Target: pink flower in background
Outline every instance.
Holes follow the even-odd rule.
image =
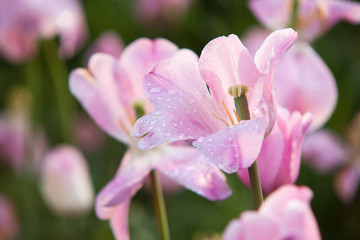
[[[96,53],[105,53],[110,55],[114,57],[115,58],[120,58],[122,51],[124,47],[124,44],[122,40],[115,31],[107,31],[103,33],[102,33],[86,53],[86,63],[87,63],[92,55]]]
[[[259,172],[262,188],[264,193],[267,194],[280,186],[287,184],[293,184],[297,180],[299,172],[301,159],[301,149],[304,137],[311,123],[312,115],[308,113],[302,116],[299,112],[294,112],[290,114],[285,108],[279,108],[278,111],[277,120],[273,129],[269,136],[264,141],[259,155],[257,159],[258,163]],[[250,183],[248,171],[242,170],[238,172],[240,178],[246,185],[250,187]]]
[[[299,0],[297,16],[294,27],[299,33],[299,39],[310,42],[326,32],[342,19],[352,23],[360,23],[360,4],[354,2],[343,0]],[[282,28],[289,27],[291,23],[293,5],[295,1],[293,0],[250,0],[250,7],[257,18],[267,29],[274,30]]]
[[[165,142],[181,140],[190,140],[208,160],[226,172],[231,173],[250,166],[255,160],[259,153],[264,138],[271,130],[274,124],[276,111],[273,100],[272,77],[274,69],[282,55],[297,39],[297,34],[291,28],[274,32],[267,38],[253,59],[250,55],[237,36],[221,37],[214,39],[204,47],[198,64],[197,57],[193,53],[187,52],[170,59],[161,62],[144,78],[144,89],[156,110],[138,120],[132,132],[135,137],[142,137],[138,142],[138,148],[143,149],[148,149]],[[229,88],[242,84],[249,88],[247,95],[252,120],[243,120],[238,123],[233,98],[228,92]]]
[[[267,197],[260,207],[258,211],[247,211],[241,214],[240,218],[232,221],[228,225],[224,233],[223,238],[225,240],[261,240],[265,239],[270,240],[285,240],[289,239],[306,240],[320,240],[321,238],[317,223],[310,205],[310,201],[313,195],[312,191],[305,186],[299,187],[292,185],[285,185],[277,190]]]
[[[52,38],[58,35],[60,38],[60,47],[59,51],[61,56],[68,58],[74,55],[77,50],[83,43],[87,34],[87,28],[82,8],[77,0],[2,0],[0,3],[0,53],[10,61],[14,63],[20,63],[29,60],[37,51],[39,40]]]
[[[81,153],[74,147],[67,145],[62,145],[50,150],[45,156],[42,164],[41,175],[41,189],[44,199],[52,211],[63,216],[76,216],[85,214],[89,212],[93,206],[94,194],[94,190],[91,182],[89,170],[87,162]]]
[[[0,239],[5,240],[13,240],[18,239],[19,235],[19,225],[16,212],[14,207],[12,203],[9,199],[2,195],[0,195]]]
[[[109,55],[103,54],[96,54],[90,58],[89,69],[75,69],[70,76],[70,90],[100,127],[111,136],[130,147],[125,154],[115,178],[98,194],[96,202],[96,211],[99,218],[104,219],[110,219],[113,232],[116,238],[124,240],[129,239],[128,226],[128,214],[131,198],[143,185],[151,170],[155,169],[160,173],[170,178],[186,188],[191,190],[211,200],[218,200],[226,198],[232,193],[227,185],[225,176],[214,166],[205,161],[196,149],[184,144],[163,145],[150,151],[140,151],[136,146],[136,140],[130,136],[130,131],[136,120],[136,107],[142,106],[143,110],[147,113],[153,110],[142,89],[142,82],[144,75],[150,71],[156,63],[163,59],[171,57],[177,54],[184,54],[189,50],[180,50],[172,43],[163,39],[150,40],[143,38],[132,43],[123,50],[120,59],[116,59]]]
[[[175,20],[180,17],[186,12],[190,5],[194,0],[137,0],[135,7],[135,13],[139,19],[143,21],[144,23],[158,21],[166,21],[166,22],[170,21]]]
[[[311,166],[320,173],[324,173],[329,172],[342,165],[345,163],[348,156],[348,150],[345,145],[339,137],[333,132],[329,130],[323,129],[309,134],[305,139],[304,143],[303,152],[304,161]]]
[[[293,47],[286,52],[279,63],[274,75],[274,80],[275,96],[279,104],[287,109],[291,112],[298,111],[303,114],[310,112],[313,116],[313,121],[311,125],[312,130],[318,129],[325,124],[332,114],[336,106],[338,96],[336,83],[332,74],[326,65],[317,53],[313,50],[311,46],[305,42],[296,42]],[[250,50],[253,55],[261,43],[268,33],[268,32],[259,28],[249,31],[244,39],[244,43]]]
[[[73,131],[72,131],[74,135],[73,137],[77,145],[82,149],[87,152],[93,152],[99,150],[104,144],[106,139],[104,134],[99,128],[89,117],[84,114],[78,116],[75,120],[75,124],[73,126]]]

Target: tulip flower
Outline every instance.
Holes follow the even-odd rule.
[[[352,23],[360,23],[360,4],[345,0],[298,0],[296,16],[293,27],[299,32],[299,39],[303,40],[307,42],[311,42],[330,29],[341,20],[345,20]],[[291,25],[294,3],[295,5],[295,0],[250,0],[250,8],[260,22],[268,29],[273,30],[287,27]]]
[[[311,125],[311,130],[315,130],[323,126],[331,116],[336,106],[338,96],[336,82],[331,72],[320,57],[308,43],[304,42],[296,42],[292,48],[288,50],[279,63],[274,75],[274,84],[275,94],[278,104],[288,109],[290,112],[297,111],[303,114],[310,112],[313,117],[313,121]],[[252,54],[259,48],[261,42],[265,39],[268,32],[259,28],[256,28],[249,31],[244,38],[244,43],[249,49]]]
[[[313,213],[311,209],[310,202],[313,194],[311,190],[305,186],[299,187],[292,185],[285,185],[274,192],[266,198],[258,211],[247,211],[241,214],[240,218],[231,221],[228,225],[224,233],[223,238],[225,240],[259,240],[263,239],[274,240],[296,239],[301,240],[320,240],[321,238],[317,223]]]
[[[26,0],[3,0],[0,4],[0,53],[10,61],[14,63],[20,63],[29,60],[37,51],[39,40],[52,38],[58,35],[60,38],[60,52],[61,56],[68,58],[74,55],[76,51],[83,43],[87,34],[87,29],[83,12],[79,3],[77,0],[40,0],[36,1]]]
[[[2,195],[0,195],[0,239],[5,240],[13,240],[18,239],[19,233],[19,225],[15,209],[12,203],[9,199]]]
[[[297,40],[297,33],[291,29],[285,29],[273,33],[266,39],[253,58],[236,35],[216,38],[205,46],[198,62],[195,54],[189,52],[181,54],[171,59],[165,60],[156,65],[152,72],[145,76],[144,83],[145,92],[156,110],[139,119],[132,131],[133,136],[142,138],[137,142],[140,149],[148,149],[165,142],[184,140],[194,141],[192,142],[208,160],[226,172],[232,173],[252,165],[259,154],[264,137],[271,131],[275,121],[276,109],[273,97],[272,79],[273,71],[284,52]],[[242,93],[246,95],[251,116],[251,120],[241,120],[235,110],[234,95]]]
[[[142,89],[142,81],[145,74],[151,71],[154,65],[161,60],[172,57],[178,54],[186,54],[189,50],[180,50],[172,43],[163,39],[150,40],[144,38],[135,41],[123,50],[120,59],[116,59],[109,55],[98,53],[91,57],[89,64],[89,69],[78,69],[73,71],[70,76],[70,90],[79,101],[93,119],[106,133],[129,146],[128,150],[122,160],[118,172],[114,178],[98,195],[96,201],[96,212],[98,217],[102,219],[109,219],[116,239],[129,240],[128,223],[128,213],[131,199],[143,185],[150,172],[154,169],[175,181],[181,185],[211,200],[219,200],[228,197],[232,192],[227,186],[225,176],[214,166],[210,165],[193,147],[182,144],[165,144],[149,151],[140,151],[136,146],[136,140],[130,136],[130,132],[139,114],[147,113],[153,110]]]
[[[51,150],[45,155],[42,165],[41,174],[41,188],[44,199],[52,211],[63,216],[78,216],[88,213],[91,209],[94,197],[94,190],[91,181],[88,165],[82,154],[74,147],[67,145],[63,145]]]
[[[264,193],[267,194],[279,187],[286,184],[293,184],[297,180],[299,172],[301,159],[301,149],[304,137],[311,123],[312,115],[308,113],[302,116],[299,112],[294,112],[290,114],[285,108],[279,108],[278,111],[277,120],[273,129],[269,136],[265,139],[258,157],[258,165],[261,184]],[[240,178],[246,185],[250,187],[250,182],[248,174],[248,171],[240,170],[238,174]]]

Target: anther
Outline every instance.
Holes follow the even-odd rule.
[[[237,98],[241,96],[241,94],[246,94],[248,91],[248,87],[245,85],[234,85],[236,86],[231,86],[228,91],[230,95],[234,97],[235,98]]]

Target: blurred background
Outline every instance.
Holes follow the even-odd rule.
[[[71,142],[82,151],[89,165],[91,177],[96,193],[113,178],[125,150],[126,146],[107,136],[94,126],[88,116],[68,91],[68,75],[71,70],[78,67],[86,67],[87,55],[89,49],[97,38],[108,29],[117,33],[126,46],[139,37],[155,38],[164,37],[175,43],[181,48],[190,48],[198,54],[209,41],[216,37],[233,33],[241,37],[249,28],[260,25],[248,8],[247,1],[237,0],[194,0],[182,15],[168,22],[158,19],[153,22],[142,19],[135,12],[135,0],[82,0],[82,4],[88,27],[88,38],[75,54],[65,60],[58,57],[57,50],[58,38],[39,41],[39,51],[25,62],[15,63],[0,57],[0,101],[1,117],[6,118],[12,110],[20,109],[33,129],[38,129],[47,139],[45,145],[52,147],[65,142]],[[0,194],[6,196],[12,203],[18,223],[18,239],[30,240],[53,239],[113,239],[110,227],[107,221],[98,220],[93,210],[84,215],[72,217],[62,217],[52,211],[45,202],[40,187],[39,172],[33,167],[26,167],[26,155],[21,167],[8,163],[7,154],[1,154],[0,169]],[[172,239],[202,239],[219,235],[231,219],[238,217],[241,211],[253,208],[251,192],[239,180],[235,174],[227,176],[234,195],[222,202],[211,202],[189,191],[182,190],[167,194],[165,197]],[[360,26],[342,22],[314,42],[313,46],[331,70],[337,81],[339,97],[336,109],[326,126],[334,131],[344,139],[350,121],[360,109]],[[302,164],[299,178],[296,184],[309,186],[314,192],[312,207],[319,224],[323,239],[360,239],[360,208],[359,193],[350,203],[344,203],[335,195],[334,182],[337,171],[321,174],[306,165]],[[133,199],[130,210],[129,219],[131,239],[159,239],[149,192],[144,187]],[[68,131],[64,134],[60,104],[67,104]],[[2,148],[11,148],[8,139],[2,139]],[[33,131],[28,140],[33,143],[38,136]],[[88,125],[91,130],[83,132],[79,129]],[[95,143],[83,141],[84,137],[91,140],[98,139]],[[56,87],[52,78],[60,78]]]

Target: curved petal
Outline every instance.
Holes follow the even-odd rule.
[[[344,145],[344,144],[336,134],[330,130],[322,129],[309,134],[305,137],[303,149],[302,153],[305,161],[319,172],[324,173],[328,172],[343,164],[347,157],[348,152]]]
[[[221,107],[222,101],[231,108],[235,108],[233,97],[228,92],[230,87],[242,84],[247,86],[249,90],[248,95],[250,109],[260,101],[262,89],[262,83],[259,84],[259,73],[255,65],[252,57],[236,35],[232,34],[227,37],[219,37],[209,42],[202,51],[199,61],[199,67],[201,75],[209,87],[212,93]]]
[[[196,59],[195,54],[188,50],[182,50],[173,58],[165,60],[156,65],[152,72],[146,75],[144,79],[144,89],[150,101],[156,110],[139,119],[136,123],[131,134],[136,137],[144,137],[137,142],[140,149],[148,149],[165,142],[170,141],[193,139],[208,135],[226,127],[225,123],[213,116],[214,114],[224,119],[222,113],[217,109],[217,105],[214,99],[210,96],[205,83],[200,76]]]
[[[113,216],[114,212],[118,205],[124,203],[128,199],[134,195],[142,186],[145,178],[148,175],[152,168],[152,164],[148,159],[148,155],[144,154],[136,157],[132,156],[129,151],[125,155],[121,163],[120,169],[114,179],[105,186],[100,192],[97,196],[96,201],[96,213],[99,218],[104,219],[108,219]]]
[[[163,147],[160,157],[161,158],[156,165],[155,168],[159,171],[183,186],[192,191],[211,200],[222,200],[231,195],[231,191],[227,185],[225,175],[216,167],[205,160],[195,148],[188,146],[170,146]]]
[[[329,119],[335,108],[338,96],[336,82],[333,76],[327,66],[314,50],[307,43],[298,43],[285,54],[276,71],[274,76],[275,82],[275,93],[279,103],[290,111],[298,111],[303,114],[309,111],[313,116],[313,122],[311,128],[313,130],[321,127]]]
[[[249,5],[251,10],[259,21],[267,28],[271,30],[281,29],[286,27],[290,25],[290,22],[292,10],[293,0],[250,0]]]
[[[141,99],[145,100],[148,105],[147,108],[148,111],[152,110],[151,106],[147,103],[145,95],[143,89],[143,80],[144,76],[152,70],[156,63],[160,62],[160,61],[174,56],[179,50],[177,46],[171,42],[165,39],[160,38],[152,40],[145,38],[140,38],[128,45],[124,50],[120,58],[120,64],[124,69],[128,69],[131,74],[129,73],[130,80],[129,81],[132,86],[134,93],[136,99]]]
[[[116,240],[130,240],[128,222],[128,218],[130,203],[130,198],[117,206],[115,210],[113,215],[110,220],[110,224],[111,228]]]
[[[260,151],[264,136],[267,124],[266,119],[243,120],[238,124],[224,129],[204,138],[200,138],[192,144],[198,148],[203,155],[211,162],[227,173],[233,173],[241,169],[250,167],[256,159]]]
[[[117,139],[122,142],[131,143],[127,133],[127,127],[121,127],[116,120],[115,114],[112,112],[104,98],[99,86],[99,84],[94,78],[87,70],[83,69],[77,69],[71,72],[69,83],[71,92],[78,100],[86,110],[88,113],[101,128],[111,136]],[[125,116],[119,115],[123,118]],[[125,121],[128,119],[124,119]]]

